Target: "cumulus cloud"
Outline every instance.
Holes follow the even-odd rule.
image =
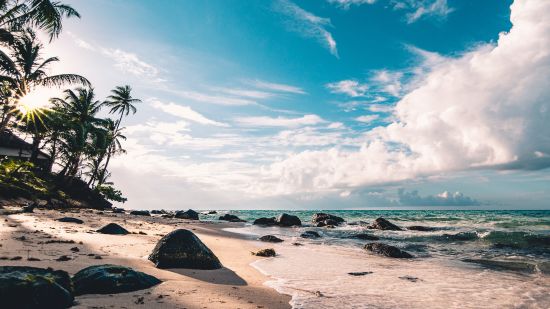
[[[164,112],[180,118],[201,124],[206,125],[210,125],[223,127],[227,127],[228,125],[224,123],[218,122],[207,118],[201,114],[193,110],[189,107],[180,105],[173,103],[164,103],[156,99],[150,99],[149,101],[151,106]]]
[[[318,116],[313,114],[309,114],[301,117],[294,118],[280,117],[269,117],[265,116],[251,117],[241,117],[234,119],[237,123],[243,126],[264,127],[296,127],[310,125],[315,125],[327,122]]]
[[[341,94],[345,94],[351,97],[359,97],[364,96],[369,88],[367,84],[361,83],[355,80],[344,80],[340,81],[327,84],[326,87],[333,93]]]
[[[436,195],[432,195],[422,196],[416,190],[408,192],[403,189],[398,189],[398,200],[401,205],[408,206],[477,206],[481,204],[480,202],[459,192],[454,192],[445,191],[441,193]]]
[[[326,28],[332,27],[330,19],[317,16],[305,10],[288,0],[278,0],[274,6],[275,10],[289,17],[287,23],[289,30],[296,32],[305,37],[310,37],[316,39],[329,50],[332,55],[338,57],[337,44],[332,35]]]
[[[407,92],[395,106],[394,121],[386,127],[378,127],[364,135],[357,151],[336,147],[326,150],[300,152],[264,168],[263,173],[273,181],[280,192],[325,190],[397,181],[458,170],[477,168],[522,168],[526,162],[541,169],[550,165],[546,155],[550,154],[550,30],[550,1],[516,0],[511,7],[511,21],[513,25],[509,33],[502,33],[496,43],[479,46],[463,55],[437,62],[430,67],[428,72],[415,82],[415,88]]]

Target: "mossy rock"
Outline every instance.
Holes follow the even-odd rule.
[[[92,294],[108,294],[123,293],[146,289],[161,283],[160,280],[150,275],[132,269],[128,267],[107,264],[105,265],[97,265],[85,268],[76,273],[73,277],[75,291],[75,295]]]

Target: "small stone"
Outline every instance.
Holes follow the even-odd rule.
[[[252,255],[264,257],[274,257],[276,254],[275,250],[271,248],[267,248],[269,249],[262,249],[255,252],[252,252]]]

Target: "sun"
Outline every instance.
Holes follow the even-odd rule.
[[[44,96],[37,92],[31,92],[21,98],[17,102],[17,108],[20,113],[24,116],[28,116],[29,114],[33,114],[48,108],[48,98]]]

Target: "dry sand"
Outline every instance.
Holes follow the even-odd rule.
[[[21,265],[65,270],[72,275],[81,269],[92,265],[105,264],[114,264],[128,266],[159,278],[163,283],[150,289],[127,293],[108,295],[84,295],[76,298],[77,305],[73,308],[135,308],[141,306],[145,308],[289,308],[290,296],[281,294],[262,284],[269,279],[249,265],[258,258],[249,253],[258,249],[257,243],[222,229],[230,226],[237,227],[238,223],[225,224],[108,213],[86,210],[62,213],[56,211],[36,210],[31,214],[20,214],[1,216],[0,229],[1,245],[0,249],[1,265]],[[219,270],[158,269],[146,258],[163,235],[177,228],[190,229],[215,253],[225,267]],[[124,236],[99,234],[94,231],[110,222],[118,223],[134,234]],[[63,223],[54,220],[64,216],[74,217],[83,220],[85,224]],[[45,243],[52,240],[71,241],[76,243]],[[67,261],[55,261],[64,254],[71,259]],[[78,253],[70,250],[74,247],[78,247]],[[21,260],[9,260],[19,256]],[[28,258],[40,260],[30,262]]]

